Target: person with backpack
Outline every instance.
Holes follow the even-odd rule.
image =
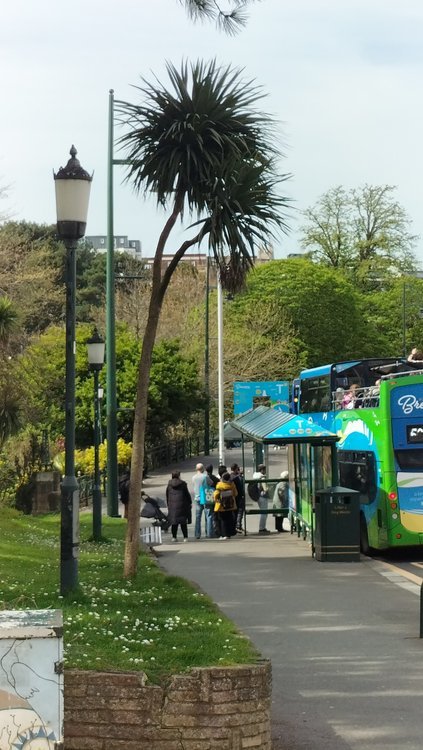
[[[214,509],[214,491],[220,479],[213,473],[213,465],[211,465],[206,466],[206,472],[205,483],[202,488],[205,494],[205,506],[208,513],[206,517],[207,535],[208,537],[212,538],[217,536]]]
[[[267,511],[268,507],[269,494],[267,485],[265,481],[266,467],[264,464],[260,464],[257,469],[257,471],[253,473],[253,480],[257,480],[257,487],[255,488],[252,482],[249,486],[249,495],[252,492],[257,495],[257,501],[260,510]],[[267,518],[267,513],[262,513],[259,517],[259,533],[264,535],[272,533],[266,528]],[[253,487],[251,487],[252,483]]]
[[[195,518],[195,539],[201,539],[202,523],[202,517],[204,511],[206,537],[208,534],[208,519],[209,513],[206,507],[205,488],[205,484],[206,474],[202,463],[197,463],[196,468],[196,472],[192,478],[192,486],[196,511]]]
[[[276,485],[273,497],[273,509],[287,508],[289,504],[288,489],[289,489],[288,484],[289,476],[288,471],[283,471],[280,476],[282,481],[281,481]],[[283,516],[280,514],[274,514],[275,522],[275,528],[278,533],[284,532],[283,523]]]
[[[237,490],[234,483],[231,481],[230,474],[225,472],[220,480],[217,484],[214,494],[215,505],[214,507],[216,528],[219,539],[224,540],[228,539],[233,533],[233,515],[236,508],[236,502]]]

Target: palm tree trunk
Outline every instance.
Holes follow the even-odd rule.
[[[136,574],[139,546],[140,525],[139,521],[140,515],[142,480],[144,464],[145,438],[147,416],[148,394],[152,354],[155,341],[161,306],[160,299],[157,289],[152,289],[147,323],[144,335],[140,360],[133,431],[130,490],[128,509],[128,520],[125,549],[124,566],[124,577],[132,577]]]
[[[147,321],[143,341],[139,367],[133,432],[130,487],[128,510],[128,522],[125,546],[124,565],[124,577],[132,577],[136,574],[140,539],[140,513],[143,467],[144,469],[145,440],[151,361],[164,294],[179,260],[190,246],[197,243],[202,233],[184,243],[175,254],[168,269],[162,274],[162,257],[165,245],[171,231],[183,207],[183,193],[181,192],[175,199],[173,211],[162,232],[157,247],[153,267],[152,287]]]

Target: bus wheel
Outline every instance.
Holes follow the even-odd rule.
[[[369,544],[368,537],[367,525],[365,517],[362,512],[360,515],[360,548],[361,552],[365,555],[370,555],[370,548]]]

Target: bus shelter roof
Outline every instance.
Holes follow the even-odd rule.
[[[231,425],[242,433],[243,437],[266,444],[285,445],[291,443],[310,443],[316,445],[327,445],[339,441],[338,435],[327,430],[316,423],[300,415],[295,415],[265,406],[260,406],[242,415],[237,419],[231,421]]]

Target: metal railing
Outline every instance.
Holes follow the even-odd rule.
[[[79,489],[79,495],[80,507],[83,506],[87,507],[92,502],[92,498],[94,481],[94,474],[86,474],[77,476],[77,480]]]
[[[158,446],[147,449],[145,455],[145,468],[147,472],[167,465],[175,464],[193,456],[204,454],[204,435],[198,435],[167,442]]]

